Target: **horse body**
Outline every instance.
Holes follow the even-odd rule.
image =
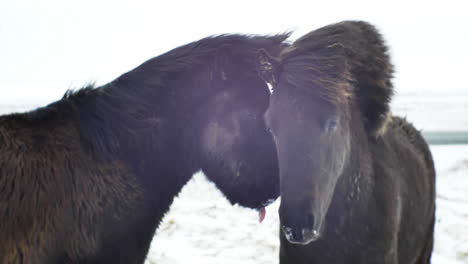
[[[372,25],[362,22],[343,22],[316,30],[297,40],[277,58],[271,56],[266,52],[259,52],[257,58],[262,78],[274,87],[265,119],[274,136],[279,159],[281,192],[280,219],[281,224],[280,241],[280,263],[429,263],[432,250],[435,204],[435,177],[434,166],[428,146],[418,131],[404,120],[390,115],[388,106],[394,91],[391,82],[393,70],[382,38]]]
[[[0,117],[0,214],[2,221],[0,228],[0,263],[143,263],[155,230],[175,196],[195,172],[201,169],[221,190],[231,202],[253,208],[259,208],[278,196],[277,161],[274,150],[274,144],[261,118],[268,104],[268,89],[255,72],[254,54],[260,48],[265,48],[274,53],[278,53],[286,36],[261,37],[227,35],[203,39],[178,48],[148,61],[110,83],[98,88],[90,87],[66,94],[63,99],[37,110],[21,114],[13,114]]]

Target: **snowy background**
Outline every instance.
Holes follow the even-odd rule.
[[[279,221],[277,212],[279,200],[268,207],[266,218],[262,223],[258,223],[258,215],[255,211],[230,204],[212,183],[208,182],[202,173],[197,173],[183,189],[162,222],[152,243],[146,264],[180,264],[184,263],[215,264],[219,263],[228,264],[244,263],[249,264],[278,264],[279,245],[278,232]],[[433,264],[468,264],[468,145],[431,145],[437,172],[437,218],[435,234],[435,247],[433,257]],[[468,93],[439,95],[400,94],[394,99],[393,110],[396,114],[405,116],[420,129],[432,131],[468,131],[467,118],[463,118],[468,112]],[[0,114],[29,110],[37,105],[15,103],[13,104],[0,104]]]

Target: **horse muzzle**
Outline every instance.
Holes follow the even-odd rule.
[[[318,230],[314,229],[304,228],[294,228],[294,229],[286,226],[282,226],[282,231],[285,237],[290,243],[295,244],[302,245],[306,245],[319,239],[321,234]]]

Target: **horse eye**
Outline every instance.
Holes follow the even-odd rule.
[[[325,132],[333,132],[337,130],[339,123],[339,118],[337,117],[332,117],[327,120],[326,120],[324,128]]]

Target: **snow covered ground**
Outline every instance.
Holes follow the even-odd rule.
[[[260,225],[256,211],[230,205],[213,184],[207,181],[202,173],[197,173],[175,200],[157,232],[147,259],[146,264],[159,264],[198,263],[209,264],[222,263],[271,264],[278,263],[278,200],[268,207],[265,221]],[[431,147],[437,168],[437,218],[435,236],[435,247],[433,257],[433,264],[468,264],[468,145],[438,145]],[[416,94],[397,98],[393,108],[396,113],[405,116],[419,128],[427,130],[468,130],[467,118],[459,118],[468,114],[468,96],[460,96],[456,95],[443,98],[438,96],[422,97]],[[0,105],[0,114],[27,110],[32,108],[30,104],[22,105],[17,102],[7,105]]]
[[[278,263],[278,252],[279,248],[278,231],[279,222],[277,212],[279,200],[267,208],[267,216],[263,223],[258,223],[258,217],[255,211],[235,206],[231,206],[214,185],[207,181],[202,173],[198,173],[184,188],[163,221],[154,239],[146,264],[156,263],[161,264],[198,263],[248,263],[271,264]],[[437,218],[435,236],[435,247],[433,257],[433,264],[468,264],[468,145],[449,145],[447,146],[431,146],[437,168]]]
[[[437,184],[436,182],[437,193],[436,214],[437,218],[435,234],[435,248],[434,252],[433,263],[437,264],[468,263],[468,145],[449,145],[445,146],[430,146],[434,157],[437,173]]]

